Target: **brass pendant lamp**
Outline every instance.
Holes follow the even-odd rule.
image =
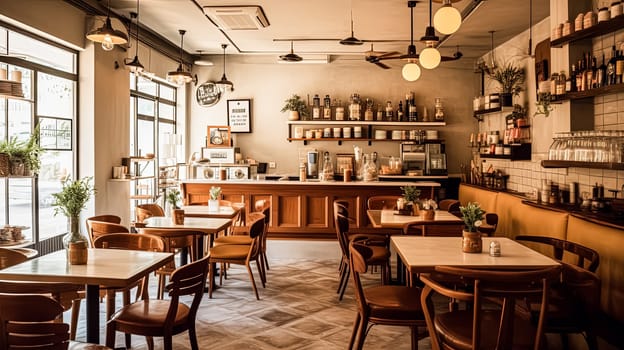
[[[226,74],[226,56],[225,51],[227,47],[227,44],[221,44],[221,46],[223,50],[223,74],[220,81],[215,82],[215,84],[222,93],[224,93],[229,91],[233,91],[234,89],[233,83],[227,79]]]
[[[187,72],[183,67],[183,63],[182,59],[183,55],[183,48],[184,36],[187,30],[178,30],[181,37],[180,54],[180,60],[178,68],[174,71],[167,72],[167,81],[171,83],[176,85],[181,86],[187,83],[194,81],[194,79],[190,72]]]
[[[103,26],[97,29],[91,31],[87,33],[86,38],[92,41],[101,43],[102,48],[106,51],[112,51],[115,45],[120,45],[128,43],[128,36],[121,31],[113,29],[110,17],[110,0],[109,0],[107,5],[108,11],[107,16],[105,22]]]

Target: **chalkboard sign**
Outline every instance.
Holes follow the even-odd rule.
[[[251,99],[240,99],[235,100],[227,100],[228,122],[232,133],[251,133]]]

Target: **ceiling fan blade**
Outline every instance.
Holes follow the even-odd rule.
[[[389,69],[391,68],[387,65],[381,62],[377,61],[374,61],[376,62],[372,62],[376,65],[384,69]]]
[[[390,52],[385,52],[381,54],[377,55],[377,57],[381,58],[389,56],[391,56],[399,54],[400,53],[396,51],[392,51]]]

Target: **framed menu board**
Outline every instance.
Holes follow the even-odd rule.
[[[251,133],[251,99],[238,99],[236,100],[227,100],[228,124],[232,133]]]

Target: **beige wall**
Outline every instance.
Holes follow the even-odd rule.
[[[409,83],[401,77],[401,62],[393,62],[394,69],[383,70],[360,59],[340,58],[328,64],[277,64],[275,56],[251,56],[245,57],[227,56],[226,71],[228,79],[234,83],[236,90],[224,96],[218,104],[208,108],[199,106],[194,100],[193,90],[190,112],[190,151],[199,151],[205,140],[207,125],[227,125],[226,99],[252,99],[252,133],[235,135],[235,145],[241,148],[243,155],[263,162],[276,161],[277,169],[269,169],[269,173],[296,173],[299,150],[310,148],[327,151],[333,156],[337,153],[353,153],[353,145],[361,146],[367,153],[377,151],[380,156],[399,156],[399,145],[395,142],[377,142],[369,146],[364,142],[345,142],[340,146],[335,142],[312,142],[305,146],[300,142],[289,143],[286,139],[288,135],[287,114],[280,112],[286,98],[294,93],[304,96],[318,94],[322,98],[327,94],[346,103],[350,94],[357,92],[364,98],[372,98],[377,103],[391,100],[395,109],[408,91],[414,91],[418,106],[426,105],[432,116],[435,97],[441,97],[444,103],[447,126],[436,128],[447,144],[450,172],[459,172],[459,162],[468,162],[470,154],[467,145],[468,136],[476,127],[476,121],[472,118],[471,105],[472,96],[479,90],[472,68],[463,68],[455,63],[443,63],[437,70],[424,71],[419,81]],[[219,80],[223,71],[221,63],[211,67],[195,67],[200,83],[209,80]],[[213,57],[212,61],[219,62],[218,57]]]

